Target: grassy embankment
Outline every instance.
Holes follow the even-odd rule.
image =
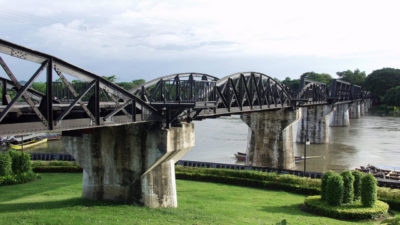
[[[349,222],[316,216],[302,211],[300,207],[304,200],[305,196],[281,191],[273,191],[211,183],[180,180],[177,180],[179,207],[175,209],[152,209],[140,206],[122,205],[84,200],[80,198],[81,192],[81,184],[82,175],[77,173],[50,173],[41,175],[42,179],[24,184],[0,187],[0,224],[128,224],[275,224],[285,219],[290,224],[360,224],[361,222]],[[377,222],[363,222],[363,224],[373,224]]]

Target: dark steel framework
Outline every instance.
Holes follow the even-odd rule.
[[[199,120],[212,117],[258,111],[274,110],[299,107],[298,101],[304,105],[327,104],[329,100],[336,101],[343,101],[361,99],[365,96],[360,87],[343,82],[335,80],[329,92],[326,84],[302,79],[302,90],[296,95],[288,88],[265,74],[254,72],[236,73],[219,79],[210,75],[198,73],[186,73],[174,74],[158,78],[132,90],[128,91],[93,73],[89,72],[53,56],[26,48],[0,39],[0,52],[21,59],[36,63],[40,66],[25,84],[21,84],[1,56],[0,63],[9,79],[0,78],[2,85],[2,104],[0,108],[0,136],[52,130],[61,130],[82,129],[103,126],[110,126],[140,122],[159,121],[165,128],[181,121]],[[32,84],[45,69],[46,90],[44,94],[31,88]],[[85,82],[78,88],[67,77],[73,77]],[[53,82],[57,77],[61,81]]]

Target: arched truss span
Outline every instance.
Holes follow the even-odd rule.
[[[298,100],[302,101],[303,103],[314,104],[325,104],[329,101],[330,97],[329,89],[327,85],[327,84],[302,78],[301,83],[300,90],[297,96]]]
[[[243,72],[237,73],[225,77],[217,81],[217,89],[218,97],[217,108],[226,108],[229,110],[232,108],[237,108],[241,111],[244,111],[256,109],[265,109],[275,107],[283,108],[290,105],[292,100],[291,96],[283,86],[272,78],[262,73],[254,72]]]

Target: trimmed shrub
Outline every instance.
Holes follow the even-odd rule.
[[[11,150],[7,153],[11,156],[12,162],[12,170],[14,174],[18,174],[31,171],[31,167],[30,156],[28,153],[26,153],[18,151]]]
[[[343,180],[341,176],[337,174],[334,174],[328,178],[327,184],[326,195],[326,199],[330,205],[335,206],[339,206],[342,204],[343,194]]]
[[[353,190],[354,188],[354,201],[360,200],[361,196],[361,179],[363,175],[361,172],[357,171],[352,171],[352,174],[354,177]]]
[[[361,201],[363,205],[367,207],[371,207],[374,206],[375,203],[377,198],[377,182],[375,178],[372,174],[367,174],[363,176],[361,180]]]
[[[353,185],[354,181],[354,177],[350,171],[343,171],[341,174],[343,181],[343,198],[342,202],[346,204],[346,203],[350,203],[353,201],[354,195],[354,189]]]
[[[305,199],[304,204],[306,210],[319,215],[342,219],[358,220],[365,219],[372,219],[380,217],[387,214],[389,207],[386,203],[381,201],[377,201],[373,207],[363,207],[361,202],[357,201],[352,204],[348,204],[340,206],[333,206],[329,205],[326,201],[321,201],[320,196],[310,196]]]
[[[12,163],[11,158],[8,154],[4,154],[0,153],[0,176],[7,176],[12,174],[12,169],[11,165]]]
[[[327,200],[326,196],[327,194],[326,192],[327,188],[327,184],[329,177],[333,176],[336,173],[332,171],[329,171],[323,174],[325,175],[322,176],[321,183],[321,199],[323,200]]]

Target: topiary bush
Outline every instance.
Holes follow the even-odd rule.
[[[12,165],[11,157],[7,154],[0,153],[0,176],[7,176],[12,174],[12,170],[11,163]]]
[[[343,199],[342,201],[344,204],[352,202],[354,197],[354,189],[353,185],[354,181],[354,177],[350,171],[344,170],[341,174],[343,181]]]
[[[32,170],[31,165],[30,159],[30,155],[27,153],[22,152],[18,151],[10,150],[8,153],[10,156],[12,160],[12,170],[14,174],[26,173]]]
[[[333,171],[329,171],[323,174],[325,175],[322,176],[321,183],[321,199],[323,200],[327,200],[326,196],[327,184],[329,177],[333,176],[335,173]]]
[[[354,177],[353,187],[354,191],[354,199],[352,200],[356,201],[360,200],[361,196],[361,179],[363,175],[361,172],[357,171],[352,171],[352,174]]]
[[[343,180],[341,176],[337,174],[334,174],[328,178],[327,184],[326,195],[326,199],[330,205],[335,206],[339,206],[342,204],[343,194]]]
[[[367,174],[363,176],[361,180],[361,201],[363,205],[363,206],[370,207],[374,206],[375,203],[377,198],[377,182],[375,178],[372,174]]]

